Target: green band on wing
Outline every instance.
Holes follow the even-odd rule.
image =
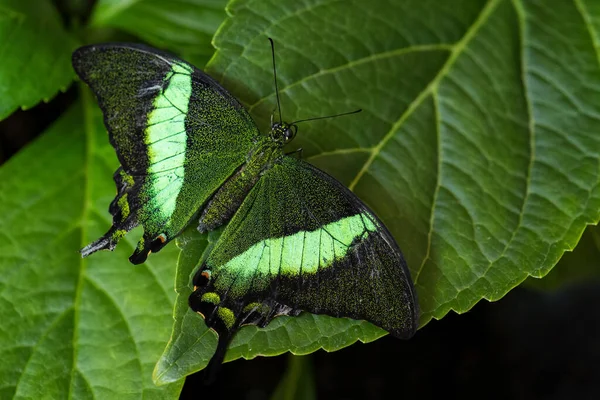
[[[238,255],[219,268],[221,273],[219,281],[215,283],[218,288],[228,288],[238,294],[247,290],[251,284],[258,289],[266,287],[269,275],[273,277],[279,274],[291,276],[296,276],[302,274],[314,274],[321,268],[326,268],[333,264],[334,260],[345,257],[350,246],[355,239],[365,237],[369,231],[374,231],[378,228],[367,214],[356,214],[325,225],[315,231],[301,231],[285,237],[267,239],[255,244],[243,253]]]
[[[149,206],[152,210],[156,209],[164,219],[170,218],[176,206],[177,196],[183,184],[187,137],[185,126],[185,120],[192,91],[191,69],[188,65],[174,63],[171,70],[164,80],[168,82],[168,86],[156,97],[153,104],[154,108],[148,117],[148,126],[146,130],[146,142],[149,154],[149,166],[148,170],[153,201]]]

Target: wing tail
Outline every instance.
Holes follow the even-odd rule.
[[[218,374],[221,369],[227,350],[228,345],[233,335],[237,330],[229,332],[224,332],[219,334],[218,342],[216,350],[205,369],[203,380],[203,382],[206,386],[212,383],[216,380]]]
[[[112,227],[106,234],[95,241],[89,244],[80,250],[82,258],[84,258],[97,251],[102,250],[114,250],[117,242],[114,240],[112,240],[112,235],[114,234],[114,230]]]

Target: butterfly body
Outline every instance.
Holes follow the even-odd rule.
[[[282,148],[296,136],[296,125],[273,121],[268,135],[261,135],[247,112],[227,91],[211,78],[184,61],[156,50],[136,45],[105,44],[82,47],[73,54],[73,64],[80,77],[91,86],[104,113],[110,139],[122,165],[113,176],[119,192],[109,208],[114,224],[105,235],[81,250],[84,257],[100,249],[113,249],[120,238],[137,225],[143,225],[144,234],[130,260],[134,263],[143,262],[151,251],[158,251],[190,224],[197,224],[199,232],[208,232],[223,226],[222,234],[198,267],[193,279],[194,292],[189,296],[189,304],[219,335],[219,345],[212,363],[220,363],[231,338],[243,324],[265,326],[277,315],[296,315],[301,311],[367,320],[401,338],[412,337],[418,325],[418,305],[409,272],[401,252],[392,236],[375,214],[350,191],[331,176],[300,159],[285,154]]]
[[[262,174],[267,170],[276,162],[284,156],[282,144],[273,141],[263,137],[250,152],[247,157],[247,161],[232,175],[229,177],[210,199],[202,211],[199,221],[198,230],[202,233],[211,231],[221,226],[229,220],[237,210],[249,192],[256,183]]]

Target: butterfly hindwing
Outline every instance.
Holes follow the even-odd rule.
[[[84,256],[101,249],[113,249],[120,238],[135,226],[143,225],[144,234],[130,260],[135,263],[143,262],[150,251],[157,251],[181,232],[215,191],[245,162],[248,153],[259,136],[256,126],[244,108],[214,80],[188,63],[168,54],[137,45],[117,44],[83,46],[73,54],[73,64],[77,73],[94,91],[104,114],[105,124],[121,165],[114,176],[118,192],[110,207],[114,225],[105,235],[82,250]]]
[[[228,337],[243,324],[252,323],[264,326],[275,316],[283,314],[296,314],[301,310],[313,313],[367,320],[402,338],[408,338],[416,332],[418,321],[418,305],[406,263],[392,236],[372,212],[351,192],[333,178],[305,162],[286,156],[263,175],[225,229],[208,257],[200,267],[194,278],[195,291],[190,297],[190,306],[205,316],[209,326],[214,327],[221,336]]]

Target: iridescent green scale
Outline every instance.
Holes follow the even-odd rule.
[[[333,178],[304,161],[284,154],[283,146],[295,136],[295,126],[280,122],[273,125],[269,136],[261,135],[247,112],[227,91],[211,78],[183,60],[147,47],[125,44],[104,44],[82,47],[73,54],[73,64],[77,73],[93,90],[103,111],[110,138],[121,164],[114,177],[119,192],[109,208],[114,222],[105,235],[81,250],[84,257],[100,249],[113,249],[121,237],[140,224],[145,231],[130,259],[133,263],[143,262],[151,251],[157,252],[190,224],[196,224],[202,233],[227,225],[205,262],[199,265],[193,280],[194,291],[189,299],[190,307],[204,317],[207,324],[219,334],[219,345],[211,364],[222,362],[229,341],[242,324],[256,324],[264,328],[277,315],[296,315],[301,311],[367,320],[401,338],[411,337],[418,327],[418,306],[415,293],[405,261],[395,241],[382,223],[355,195]]]
[[[157,251],[179,234],[220,186],[246,161],[246,156],[260,137],[255,124],[240,104],[211,78],[187,63],[166,54],[138,45],[105,44],[82,47],[73,54],[73,64],[77,73],[94,90],[104,114],[110,140],[117,152],[122,168],[115,173],[119,194],[109,209],[113,215],[113,226],[104,236],[81,250],[84,257],[100,249],[113,249],[124,234],[138,225],[144,226],[144,234],[130,260],[137,264],[145,260],[150,251]]]

